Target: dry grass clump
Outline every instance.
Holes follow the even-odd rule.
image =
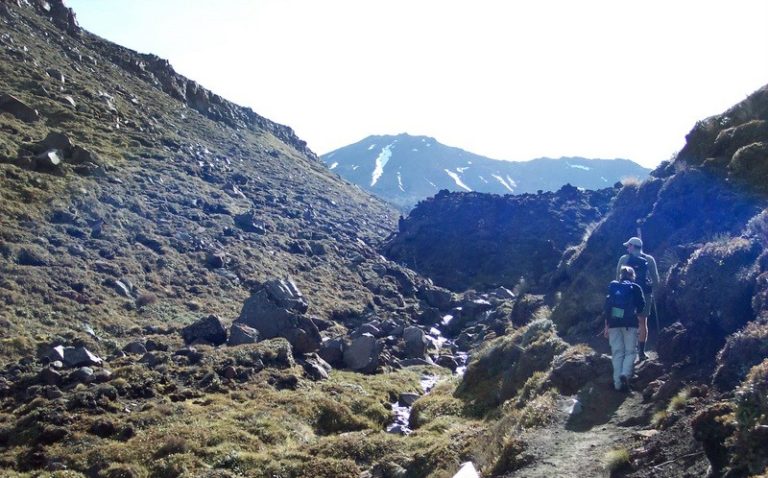
[[[629,450],[621,448],[623,449],[617,449],[607,452],[603,460],[604,467],[609,473],[613,473],[629,465],[630,459]]]
[[[690,388],[686,387],[676,394],[670,401],[667,407],[667,412],[670,413],[684,409],[688,403],[690,396]]]

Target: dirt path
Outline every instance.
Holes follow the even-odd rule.
[[[583,393],[581,401],[584,410],[579,414],[570,416],[568,412],[571,403],[570,399],[563,399],[554,422],[547,427],[526,432],[522,439],[528,443],[528,452],[532,457],[532,464],[505,476],[510,477],[540,478],[569,477],[593,477],[608,476],[603,463],[605,455],[608,451],[619,448],[633,449],[641,438],[637,433],[648,421],[649,407],[643,404],[641,395],[637,392],[627,394],[613,391],[610,387],[595,386]]]

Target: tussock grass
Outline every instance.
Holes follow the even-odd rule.
[[[603,460],[604,467],[609,473],[613,473],[629,465],[630,459],[629,451],[626,449],[615,449],[606,453]]]
[[[676,394],[670,401],[667,408],[667,412],[670,413],[681,410],[686,406],[690,397],[690,388],[686,387]]]

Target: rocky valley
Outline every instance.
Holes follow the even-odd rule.
[[[363,478],[594,476],[765,476],[768,467],[768,243],[768,86],[722,114],[696,123],[677,157],[661,164],[646,180],[621,182],[593,192],[566,185],[556,191],[503,196],[443,191],[417,205],[408,217],[333,173],[290,129],[225,100],[175,72],[166,60],[122,48],[83,30],[61,0],[0,0],[0,461],[1,476],[76,478],[208,477]],[[640,234],[663,276],[651,322],[651,358],[637,365],[630,394],[613,390],[607,342],[600,336],[604,295],[625,239]]]

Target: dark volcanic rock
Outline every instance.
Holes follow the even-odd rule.
[[[22,121],[29,123],[32,123],[40,119],[38,112],[14,96],[2,93],[4,94],[0,94],[0,112],[8,113]]]
[[[227,335],[226,330],[223,325],[220,318],[214,315],[201,319],[196,322],[185,327],[180,331],[184,339],[185,343],[189,344],[197,340],[203,340],[213,345],[221,345],[226,341]]]
[[[320,346],[321,340],[319,331],[310,318],[303,315],[308,306],[301,293],[291,280],[274,280],[268,282],[251,296],[244,304],[239,317],[236,321],[258,330],[259,336],[263,339],[278,337],[283,337],[289,340],[297,353],[306,353],[316,351]]]
[[[228,344],[230,346],[234,346],[253,343],[257,343],[259,336],[257,330],[242,323],[233,323],[230,329]]]
[[[63,362],[66,366],[71,367],[94,366],[102,364],[102,359],[97,356],[84,347],[63,347]]]
[[[435,283],[453,290],[480,289],[502,286],[512,289],[523,277],[531,289],[540,289],[547,284],[547,278],[556,267],[565,249],[580,242],[589,226],[602,219],[608,209],[609,202],[616,192],[612,189],[582,192],[571,186],[565,186],[557,192],[514,196],[497,196],[475,193],[450,193],[442,191],[434,197],[420,202],[405,220],[400,221],[399,233],[387,242],[383,249],[386,255],[433,279]],[[444,308],[446,298],[425,296],[422,291],[422,296],[435,307]]]
[[[403,339],[405,342],[405,353],[407,358],[424,358],[426,355],[426,351],[427,341],[425,332],[417,327],[406,327],[403,333]]]
[[[353,339],[349,345],[345,347],[343,357],[345,366],[351,370],[367,372],[374,372],[378,364],[379,355],[382,349],[376,338],[369,334],[365,334],[357,338]]]

